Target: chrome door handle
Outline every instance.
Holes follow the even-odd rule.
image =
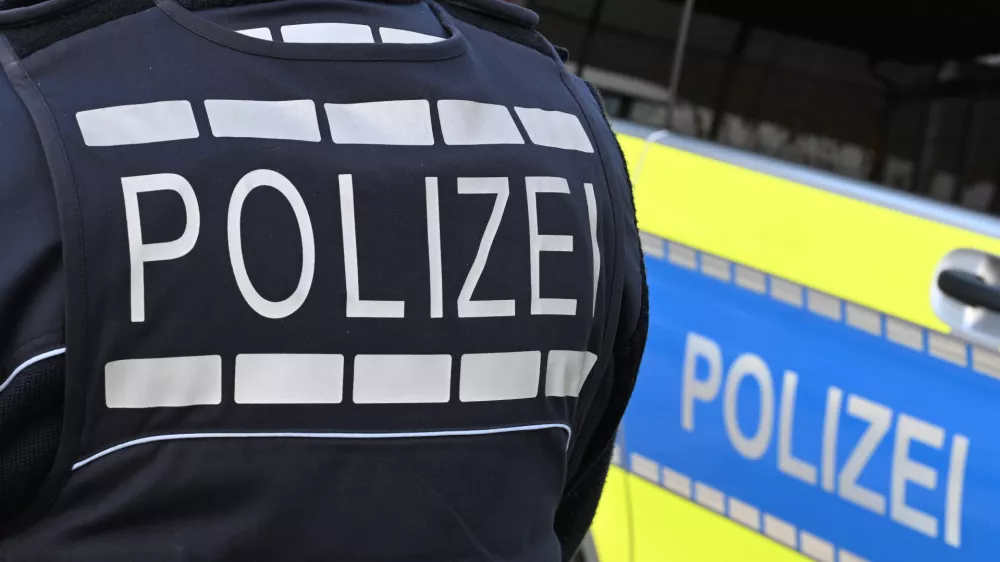
[[[937,316],[951,327],[956,335],[978,344],[994,348],[1000,347],[1000,257],[975,250],[961,249],[950,253],[939,264],[931,290],[931,304]]]

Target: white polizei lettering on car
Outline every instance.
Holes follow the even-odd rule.
[[[886,514],[886,501],[884,496],[858,484],[858,478],[889,430],[892,419],[892,410],[882,405],[851,394],[847,401],[847,412],[850,416],[869,422],[868,427],[850,454],[839,475],[838,494],[844,499],[880,515]]]
[[[437,105],[444,144],[457,146],[480,145],[525,144],[508,108],[504,106],[463,100],[440,100]]]
[[[322,139],[314,102],[310,100],[270,101],[235,100],[205,100],[205,106],[212,132],[215,137],[272,139],[318,142]]]
[[[917,485],[934,492],[937,488],[938,473],[935,469],[912,459],[909,455],[910,443],[914,441],[940,451],[944,444],[944,430],[937,426],[912,417],[901,412],[897,420],[892,461],[890,497],[890,517],[895,521],[932,538],[938,537],[938,519],[907,504],[907,484]]]
[[[389,101],[349,104],[325,104],[325,110],[327,115],[333,141],[338,144],[354,144],[400,146],[431,146],[435,144],[429,102],[425,100],[396,100]]]
[[[93,147],[101,147],[145,144],[199,138],[199,132],[191,104],[187,101],[179,100],[109,107],[78,112],[76,118],[86,145]]]
[[[371,28],[367,25],[340,23],[311,23],[282,26],[281,33],[283,41],[289,43],[352,44],[375,43],[374,36]]]
[[[774,427],[774,392],[772,376],[766,364],[759,356],[752,354],[742,354],[731,366],[726,376],[723,410],[725,428],[731,442],[735,449],[744,457],[751,460],[761,459],[769,447]],[[740,384],[747,377],[754,378],[760,390],[759,419],[755,433],[749,437],[744,435],[738,423],[738,397]]]
[[[966,436],[959,434],[953,435],[946,490],[945,529],[944,538],[945,542],[951,546],[957,548],[961,547],[961,531],[962,521],[965,473],[970,442]]]
[[[790,370],[785,372],[783,379],[783,385],[780,404],[778,448],[778,466],[781,471],[811,485],[815,485],[817,481],[817,471],[816,467],[794,456],[792,449],[793,437],[794,415],[798,382],[798,374]]]
[[[554,350],[548,353],[545,388],[546,396],[553,397],[578,397],[587,379],[597,360],[597,356],[590,352]]]
[[[570,194],[567,179],[552,177],[527,177],[526,181],[529,233],[529,241],[531,284],[531,315],[564,315],[571,316],[576,314],[577,304],[576,299],[542,298],[540,284],[541,252],[572,252],[574,244],[572,235],[539,235],[537,200],[538,194]]]
[[[720,347],[712,340],[694,333],[688,333],[685,348],[685,356],[682,371],[681,412],[681,423],[683,428],[689,432],[693,432],[695,428],[694,406],[696,400],[707,403],[715,400],[719,394],[722,378],[722,356]],[[700,380],[697,376],[697,366],[700,359],[708,363],[708,377]]]
[[[799,375],[787,369],[783,379],[781,402],[777,409],[779,419],[777,469],[782,473],[832,494],[836,492],[841,499],[890,519],[895,523],[933,538],[943,535],[943,542],[955,548],[961,548],[965,476],[971,443],[965,435],[953,433],[946,476],[940,464],[930,465],[914,460],[910,455],[911,442],[918,442],[925,451],[923,459],[936,451],[938,460],[942,462],[947,433],[944,428],[904,413],[895,414],[889,407],[853,394],[846,395],[846,411],[852,426],[859,420],[868,424],[855,443],[841,443],[841,420],[846,393],[838,387],[827,386],[820,447],[820,469],[794,456],[792,446],[794,433]],[[768,449],[773,434],[774,396],[769,368],[762,358],[749,353],[741,354],[725,372],[722,351],[718,344],[705,336],[691,333],[687,336],[681,380],[681,425],[688,432],[695,431],[695,405],[699,402],[706,404],[717,401],[721,386],[725,383],[723,421],[730,443],[737,452],[751,460],[760,460]],[[738,423],[740,383],[749,376],[756,380],[760,389],[760,419],[753,436],[744,436]],[[940,517],[907,503],[907,486],[920,486],[926,490],[921,499],[944,496],[943,532],[939,528]],[[892,428],[894,418],[896,422],[889,474],[873,468],[867,477],[865,470]],[[765,534],[795,548],[796,528],[765,514]],[[833,556],[833,547],[822,540],[802,536],[802,551],[814,558],[825,561]],[[889,497],[861,485],[879,477],[888,480]],[[841,559],[863,560],[842,550]],[[946,480],[944,494],[940,491],[939,472]],[[838,451],[847,451],[846,458],[838,459]],[[729,515],[735,519],[731,502]]]
[[[427,177],[426,182],[426,201],[428,236],[428,255],[430,287],[430,318],[443,318],[443,281],[440,228],[440,213],[438,183],[437,177]]]
[[[500,401],[535,398],[538,394],[540,378],[541,354],[538,350],[525,352],[469,354],[462,355],[460,373],[460,401],[467,402]]]
[[[594,149],[590,140],[579,118],[574,115],[557,111],[548,111],[540,109],[516,107],[515,110],[526,132],[533,143],[542,146],[593,153]]]
[[[385,27],[380,27],[379,32],[383,43],[400,44],[424,44],[440,42],[444,40],[444,38],[411,31]]]
[[[346,295],[346,317],[351,318],[405,318],[405,301],[390,301],[362,300],[360,294],[358,255],[354,200],[353,179],[350,174],[339,175],[339,184],[345,275]]]
[[[504,317],[514,316],[516,308],[514,299],[502,300],[472,300],[479,281],[485,268],[509,198],[509,180],[505,178],[458,178],[457,182],[458,186],[457,190],[460,195],[495,195],[494,205],[481,239],[475,258],[466,278],[457,301],[458,317],[463,318]]]
[[[200,212],[196,194],[188,181],[179,175],[171,174],[157,174],[153,175],[126,177],[121,179],[123,192],[130,261],[130,298],[132,322],[143,322],[145,318],[145,291],[144,264],[148,262],[173,260],[185,256],[194,248],[200,232]],[[144,244],[142,230],[138,194],[157,191],[173,191],[181,197],[185,211],[185,227],[181,236],[174,241]]]
[[[836,387],[830,387],[827,391],[826,406],[824,416],[821,459],[822,489],[830,493],[834,492],[837,462],[836,454],[843,397],[843,391]]]
[[[344,370],[344,356],[336,354],[241,354],[236,356],[234,397],[237,404],[340,404],[343,398]]]
[[[250,37],[263,40],[271,41],[273,40],[272,31],[268,28],[252,28],[254,29],[237,30],[237,33]]]
[[[593,301],[592,314],[596,315],[596,303],[599,285],[601,264],[601,256],[597,233],[598,221],[598,212],[595,194],[593,184],[585,183],[584,187],[588,208],[588,214],[591,236],[593,263]]]
[[[106,407],[114,409],[142,409],[166,407],[184,407],[222,404],[222,361],[220,356],[133,359],[110,362],[105,365],[105,391]]]
[[[355,358],[353,400],[356,404],[414,404],[447,403],[451,395],[451,375],[452,357],[448,355],[360,355]]]
[[[315,269],[315,241],[311,222],[308,211],[300,194],[289,180],[277,172],[270,170],[256,170],[247,174],[238,182],[231,199],[227,216],[228,242],[231,263],[238,288],[246,301],[259,315],[273,319],[286,318],[298,310],[306,300],[312,285]],[[272,187],[280,193],[288,202],[296,218],[301,241],[302,261],[298,283],[292,294],[284,300],[276,302],[265,299],[257,292],[249,278],[244,259],[242,243],[242,209],[247,198],[254,189],[264,186]]]

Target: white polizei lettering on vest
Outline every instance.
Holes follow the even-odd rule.
[[[843,399],[843,391],[836,387],[830,387],[827,392],[827,398],[824,419],[821,460],[822,480],[822,489],[832,493],[835,489],[835,481],[837,461],[836,456],[840,416]]]
[[[438,104],[438,111],[444,142],[449,145],[484,145],[507,144],[525,144],[508,108],[504,106],[461,100],[440,100]]]
[[[553,397],[578,397],[587,379],[597,360],[597,356],[591,352],[579,351],[552,350],[548,355],[545,386],[546,396]]]
[[[495,195],[494,207],[485,229],[475,258],[464,283],[457,302],[458,314],[460,318],[505,317],[515,315],[515,300],[491,300],[473,301],[472,297],[486,265],[490,251],[503,216],[509,196],[509,184],[507,178],[458,178],[458,193],[464,195]]]
[[[281,26],[282,39],[288,43],[305,43],[346,44],[375,43],[374,36],[370,27],[366,25],[342,23],[310,23]]]
[[[130,298],[132,322],[143,322],[145,317],[144,263],[149,262],[173,260],[184,256],[194,248],[200,232],[200,211],[196,195],[190,183],[181,176],[173,174],[158,174],[154,175],[127,177],[121,179],[123,191],[130,260]],[[174,241],[148,244],[143,244],[143,239],[138,194],[157,191],[173,191],[181,197],[185,211],[185,227],[181,236]]]
[[[963,502],[964,496],[964,483],[968,453],[970,444],[969,438],[960,434],[953,436],[946,488],[946,503],[944,540],[949,545],[956,548],[961,546]]]
[[[598,213],[593,184],[585,183],[584,187],[588,208],[588,215],[590,226],[593,262],[593,303],[592,314],[596,315],[596,303],[599,285],[601,262],[601,256],[597,233],[598,221]]]
[[[451,371],[452,359],[450,355],[360,355],[355,358],[353,401],[359,404],[415,404],[448,403],[451,395]]]
[[[886,511],[886,501],[884,496],[857,483],[860,475],[891,426],[892,410],[882,405],[852,394],[847,399],[847,413],[853,417],[867,421],[869,425],[848,457],[839,475],[838,490],[840,497],[880,515],[884,515]]]
[[[439,42],[444,40],[443,38],[416,32],[384,27],[380,27],[379,32],[383,43],[406,44],[422,44]]]
[[[552,177],[527,177],[526,184],[528,213],[531,286],[531,315],[566,315],[571,316],[576,314],[577,301],[572,299],[542,298],[540,284],[541,252],[573,252],[573,237],[569,235],[539,235],[537,200],[538,194],[570,194],[567,179]]]
[[[470,354],[463,355],[461,360],[460,393],[461,402],[499,401],[534,398],[538,395],[540,376],[541,353],[536,350],[526,352]]]
[[[252,28],[254,29],[238,30],[237,33],[250,37],[263,40],[271,41],[273,40],[272,31],[268,28]]]
[[[89,146],[99,147],[144,144],[198,138],[199,132],[191,105],[188,101],[180,100],[110,107],[78,112],[76,118],[85,142]]]
[[[438,184],[438,178],[428,177],[426,181],[426,201],[428,232],[428,254],[430,289],[430,312],[431,318],[443,318],[443,282],[440,225],[440,214]]]
[[[360,144],[406,146],[431,146],[435,143],[433,133],[429,102],[425,100],[399,100],[390,101],[350,104],[325,104],[333,141],[339,144]]]
[[[319,125],[314,102],[310,100],[272,101],[228,100],[205,100],[205,107],[214,137],[251,138],[289,140],[319,142],[321,138]]]
[[[540,109],[515,107],[515,110],[531,141],[537,145],[589,153],[593,153],[594,149],[588,136],[579,118],[574,115],[557,111],[547,111]]]
[[[235,371],[235,403],[240,404],[340,404],[343,398],[344,368],[344,355],[329,354],[242,354],[236,356]]]
[[[938,474],[936,469],[916,461],[909,457],[910,442],[915,441],[933,449],[940,450],[944,447],[944,430],[937,426],[901,413],[897,420],[892,462],[890,493],[890,518],[901,524],[934,539],[938,536],[938,519],[907,504],[907,486],[911,484],[919,486],[933,492],[937,490]]]
[[[244,176],[238,183],[232,195],[227,218],[229,251],[231,264],[238,287],[246,302],[259,314],[267,318],[276,319],[288,317],[300,308],[308,296],[313,280],[315,268],[315,242],[310,218],[303,199],[294,186],[287,178],[272,170],[256,170]],[[241,219],[243,206],[251,191],[262,186],[268,186],[277,190],[289,203],[297,221],[301,241],[302,261],[298,283],[293,293],[283,301],[273,302],[264,298],[257,292],[248,276],[243,256]]]
[[[105,395],[107,407],[115,409],[140,409],[164,407],[181,407],[222,404],[222,356],[200,356],[166,358],[134,359],[111,362],[105,365]]]
[[[817,481],[817,471],[816,467],[800,459],[795,457],[792,449],[794,424],[795,405],[797,393],[798,374],[789,370],[784,373],[782,393],[780,403],[778,451],[778,458],[779,470],[808,484],[815,485]]]
[[[358,257],[354,201],[353,181],[352,175],[339,175],[339,183],[345,274],[347,303],[346,304],[346,316],[350,318],[405,318],[405,301],[386,301],[362,300],[360,294]]]

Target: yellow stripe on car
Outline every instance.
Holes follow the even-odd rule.
[[[963,247],[1000,255],[1000,241],[987,236],[765,174],[639,138],[618,135],[633,177],[639,226],[642,230],[746,265],[941,332],[950,332],[949,327],[938,319],[931,308],[930,292],[938,262],[949,252]]]

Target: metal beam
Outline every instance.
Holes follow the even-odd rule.
[[[668,96],[666,127],[671,128],[673,121],[673,116],[676,105],[679,98],[678,94],[689,30],[692,17],[695,0],[685,0],[685,2],[680,23],[671,72],[671,77]]]

